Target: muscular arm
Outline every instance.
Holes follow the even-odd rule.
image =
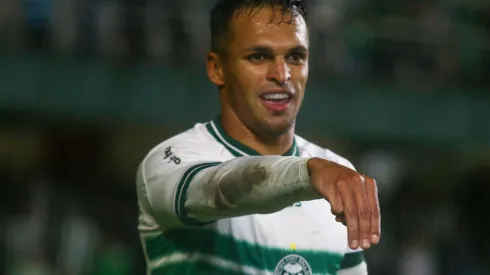
[[[296,202],[324,198],[328,198],[334,215],[346,221],[349,247],[354,250],[360,247],[367,250],[370,246],[369,239],[374,244],[379,243],[380,231],[379,204],[377,198],[377,189],[375,181],[341,165],[342,161],[322,161],[316,158],[273,156],[241,157],[229,160],[221,163],[220,149],[210,144],[205,146],[195,137],[187,139],[180,139],[166,141],[151,151],[140,166],[137,179],[139,206],[140,206],[139,225],[140,232],[151,234],[155,231],[169,229],[182,226],[205,225],[219,219],[255,214],[263,214],[276,212]]]
[[[306,168],[307,159],[296,157],[286,157],[265,156],[261,157],[244,157],[231,160],[197,175],[193,187],[189,190],[188,197],[185,203],[185,210],[191,215],[199,219],[209,220],[253,214],[262,214],[276,212],[298,201],[319,198],[312,189],[309,180],[308,172]]]
[[[239,157],[223,163],[183,160],[179,164],[164,160],[165,156],[158,153],[148,156],[139,168],[138,175],[138,194],[146,211],[150,212],[157,222],[166,226],[191,225],[203,225],[218,219],[261,213],[272,213],[280,210],[300,200],[310,200],[320,198],[313,190],[309,182],[309,177],[306,165],[309,159],[297,157],[263,156],[257,157]]]

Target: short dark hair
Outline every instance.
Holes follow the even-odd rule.
[[[292,13],[296,16],[301,15],[307,23],[307,15],[304,0],[219,0],[212,10],[210,18],[211,40],[211,51],[218,53],[222,53],[224,51],[223,46],[223,41],[227,34],[229,25],[234,15],[237,15],[246,10],[252,13],[266,6],[273,7],[278,6],[282,7],[283,15],[288,12]],[[272,21],[275,18],[271,18]]]

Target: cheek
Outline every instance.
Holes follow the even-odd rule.
[[[250,98],[255,97],[264,79],[265,79],[264,74],[259,66],[255,66],[248,64],[242,64],[235,73],[237,79],[237,83],[241,89],[245,97]]]
[[[250,106],[253,102],[253,96],[255,89],[255,84],[253,76],[248,72],[243,70],[243,68],[236,67],[229,70],[229,74],[226,81],[227,85],[227,92],[230,96],[231,101],[234,108],[243,112],[250,112]]]
[[[295,75],[295,79],[294,84],[296,87],[295,87],[298,91],[296,92],[304,92],[305,87],[308,80],[308,67],[307,65],[299,69],[298,67],[298,69]]]
[[[305,82],[307,81],[309,73],[309,68],[308,63],[305,63],[301,68],[299,74],[300,76],[303,80]]]

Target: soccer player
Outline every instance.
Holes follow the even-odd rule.
[[[220,0],[211,12],[212,49],[207,58],[207,70],[210,80],[218,87],[221,105],[219,115],[207,123],[197,123],[194,127],[163,142],[151,150],[141,163],[137,175],[137,188],[140,208],[139,231],[147,262],[148,274],[184,275],[189,274],[298,274],[367,274],[367,267],[362,252],[380,240],[380,212],[375,181],[356,172],[349,161],[330,151],[309,142],[294,133],[296,117],[303,99],[308,76],[308,34],[307,19],[302,0]]]

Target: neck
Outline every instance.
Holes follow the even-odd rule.
[[[221,123],[225,131],[230,137],[256,151],[262,155],[282,155],[290,149],[294,141],[294,126],[286,133],[272,137],[264,137],[259,135],[253,131],[242,122],[234,112],[222,112],[221,118]]]

